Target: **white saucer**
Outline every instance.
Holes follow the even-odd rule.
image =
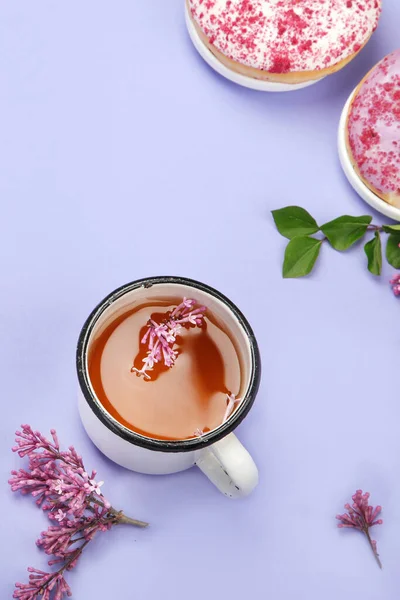
[[[189,14],[189,9],[185,0],[185,17],[188,30],[191,39],[195,47],[204,60],[217,72],[221,75],[235,83],[254,90],[270,92],[284,92],[297,90],[307,87],[316,83],[324,78],[297,84],[289,84],[263,81],[237,73],[223,65],[215,56],[204,44],[200,38]]]
[[[400,221],[400,209],[392,206],[380,198],[366,186],[354,170],[349,157],[346,145],[346,123],[348,111],[353,97],[356,90],[354,90],[345,105],[340,119],[338,135],[338,148],[340,161],[345,174],[350,183],[354,189],[360,196],[366,202],[376,210],[382,214],[396,221]]]

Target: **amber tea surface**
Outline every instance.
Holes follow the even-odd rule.
[[[238,395],[241,385],[241,371],[239,358],[233,342],[228,333],[214,318],[207,308],[201,327],[190,326],[181,329],[173,348],[178,352],[175,364],[169,368],[162,363],[155,365],[148,380],[131,371],[133,366],[140,370],[148,348],[141,340],[146,332],[149,318],[160,324],[182,300],[176,299],[163,302],[155,300],[152,304],[137,306],[114,320],[93,342],[89,356],[89,376],[96,395],[105,408],[115,419],[128,428],[142,435],[155,439],[178,440],[187,439],[217,427],[223,422],[228,403],[227,396],[231,394]]]

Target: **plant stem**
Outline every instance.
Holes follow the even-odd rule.
[[[369,529],[367,526],[364,530],[371,548],[372,550],[378,565],[381,570],[383,567],[381,561],[377,552],[372,541],[369,531]]]
[[[68,545],[71,546],[80,541],[85,540],[85,537],[84,536],[74,539],[71,540]]]
[[[83,551],[86,546],[91,540],[86,540],[80,547],[76,549],[73,556],[68,560],[58,572],[59,573],[63,574],[64,572],[68,567]]]
[[[36,593],[36,597],[43,594],[45,590],[58,575],[63,575],[65,571],[74,560],[81,554],[83,550],[89,542],[91,540],[87,540],[84,544],[75,550],[73,554],[65,564],[57,571],[53,573],[51,577],[42,587],[38,589]]]
[[[91,495],[90,497],[89,495],[89,501],[94,503],[103,508],[105,507],[104,503],[99,500]]]
[[[149,526],[149,523],[138,520],[132,519],[126,516],[122,511],[118,511],[110,506],[109,513],[116,517],[118,524],[129,524],[133,526],[141,528],[145,528]],[[104,503],[97,499],[91,496],[90,501],[104,508]]]
[[[116,516],[118,524],[126,524],[141,528],[145,528],[149,526],[149,523],[129,518],[122,511],[118,512],[111,508],[110,512]]]

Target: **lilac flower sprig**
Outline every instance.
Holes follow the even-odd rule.
[[[61,570],[55,573],[47,573],[43,571],[30,567],[28,568],[29,576],[29,583],[27,584],[17,583],[13,598],[16,598],[20,600],[33,600],[40,597],[43,600],[50,600],[52,592],[54,600],[60,600],[65,596],[72,597],[72,592],[63,575],[63,571]]]
[[[147,380],[152,379],[147,372],[152,370],[157,363],[163,362],[166,367],[171,368],[175,363],[178,353],[174,348],[177,336],[184,327],[193,326],[202,326],[204,322],[204,315],[206,307],[197,305],[196,301],[192,299],[184,298],[182,302],[173,311],[168,314],[166,319],[160,324],[151,319],[147,323],[147,330],[140,344],[148,344],[148,350],[141,369],[132,366],[131,371]]]
[[[18,491],[25,495],[29,494],[36,498],[36,504],[46,512],[53,523],[47,530],[42,532],[36,543],[48,555],[53,557],[49,562],[49,566],[60,565],[58,571],[51,573],[29,568],[29,584],[17,583],[13,597],[22,600],[34,600],[40,597],[43,600],[59,600],[72,594],[64,578],[64,573],[74,568],[84,549],[97,533],[110,530],[114,525],[127,524],[138,527],[147,527],[147,523],[129,518],[124,513],[113,508],[100,489],[104,482],[95,482],[96,471],[92,471],[90,475],[85,470],[82,459],[72,446],[66,451],[61,451],[55,430],[51,430],[52,442],[36,431],[28,425],[22,425],[22,431],[16,431],[16,446],[12,449],[22,458],[27,457],[29,461],[28,468],[12,472],[12,477],[9,481],[12,491]]]
[[[381,525],[384,521],[378,518],[382,510],[381,506],[374,507],[369,505],[370,494],[361,492],[363,491],[358,489],[352,497],[353,505],[347,504],[344,506],[348,513],[335,516],[340,522],[338,525],[339,528],[350,528],[358,530],[365,534],[373,552],[378,565],[382,570],[382,566],[377,549],[377,542],[371,538],[369,529],[376,525]]]

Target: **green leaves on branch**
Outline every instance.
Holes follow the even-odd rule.
[[[305,209],[295,206],[289,206],[272,212],[276,227],[281,234],[290,240],[286,248],[283,266],[283,278],[298,278],[309,274],[312,270],[319,255],[322,243],[326,241],[336,250],[344,252],[365,236],[368,231],[374,232],[374,237],[365,244],[364,248],[367,258],[369,271],[373,274],[379,276],[382,270],[382,245],[381,236],[382,232],[389,234],[386,250],[386,258],[393,267],[400,270],[400,225],[392,225],[376,226],[371,224],[372,217],[367,215],[356,217],[346,215],[335,219],[319,227],[315,220]],[[323,236],[319,237],[313,237],[317,232],[322,232]]]
[[[375,275],[380,276],[382,267],[382,249],[380,232],[376,230],[374,238],[365,244],[364,249],[368,259],[368,268],[371,273]]]
[[[320,228],[334,249],[341,251],[346,250],[364,236],[367,231],[368,225],[372,222],[372,217],[368,216],[355,217],[347,216],[343,216],[327,223]]]
[[[319,231],[317,223],[307,211],[300,207],[294,206],[290,206],[279,210],[271,211],[277,228],[281,235],[290,239],[299,236],[307,236],[315,233]]]
[[[399,233],[400,235],[400,224],[398,225],[391,225],[387,226],[387,225],[382,226],[382,230],[387,233]]]
[[[304,236],[300,236],[292,239],[286,247],[283,269],[283,276],[286,278],[295,278],[305,276],[311,272],[318,257],[322,241],[315,238]]]
[[[399,232],[390,234],[387,242],[386,251],[386,257],[388,262],[396,269],[400,269],[400,246],[399,248],[400,240],[400,230]]]

